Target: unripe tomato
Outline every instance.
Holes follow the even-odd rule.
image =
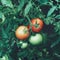
[[[4,55],[1,59],[0,57],[0,60],[9,60],[8,55]]]
[[[21,46],[22,50],[23,49],[27,48],[28,44],[29,43],[25,43],[23,42]]]
[[[32,31],[35,32],[40,32],[42,29],[44,24],[42,20],[38,18],[33,19],[31,20],[32,26]]]
[[[16,31],[15,33],[17,38],[22,40],[28,38],[29,36],[29,31],[27,27],[25,26],[19,26]]]
[[[43,38],[41,34],[36,34],[35,36],[31,36],[29,39],[29,42],[33,45],[37,45],[41,43],[42,43]]]

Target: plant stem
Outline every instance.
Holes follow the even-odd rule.
[[[26,17],[28,20],[30,24],[32,24],[29,17],[27,15]]]
[[[29,17],[27,15],[26,17],[30,24],[30,27],[32,27],[32,24]]]
[[[33,29],[32,28],[32,24],[29,17],[27,15],[26,17],[27,19],[30,24],[30,29]],[[32,31],[33,30],[31,30],[31,31]]]

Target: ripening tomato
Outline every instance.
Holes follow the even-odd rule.
[[[19,26],[16,31],[15,33],[17,38],[22,40],[28,38],[29,36],[29,31],[27,27],[25,26]]]
[[[42,20],[38,18],[33,19],[31,20],[32,26],[32,31],[35,32],[40,32],[42,29],[44,24]]]

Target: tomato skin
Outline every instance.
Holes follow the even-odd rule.
[[[38,18],[33,19],[31,20],[32,26],[32,31],[35,32],[40,32],[42,29],[44,24],[42,20]],[[38,24],[38,26],[36,28],[35,24],[36,26]],[[36,23],[37,23],[37,24],[36,24]]]
[[[29,39],[29,42],[33,45],[37,45],[42,43],[43,38],[41,34],[36,34],[35,36],[31,35]]]
[[[15,34],[17,38],[23,40],[29,37],[29,31],[27,27],[25,26],[19,26],[16,31]]]

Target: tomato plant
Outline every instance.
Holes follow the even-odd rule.
[[[29,41],[32,45],[36,45],[41,43],[43,39],[43,36],[40,34],[36,34],[35,36],[31,35],[30,39],[29,37]]]
[[[10,60],[60,60],[60,43],[59,45],[60,41],[60,0],[0,0],[0,58],[1,58],[0,60],[5,60],[3,59],[8,60],[4,58],[4,55],[7,54],[9,59]],[[43,49],[46,49],[46,52],[43,51]],[[29,25],[29,28],[25,27]],[[29,44],[26,44],[27,43]],[[19,59],[20,58],[22,59]]]
[[[25,26],[19,26],[16,31],[15,33],[17,38],[22,40],[28,38],[29,34],[28,28]]]

